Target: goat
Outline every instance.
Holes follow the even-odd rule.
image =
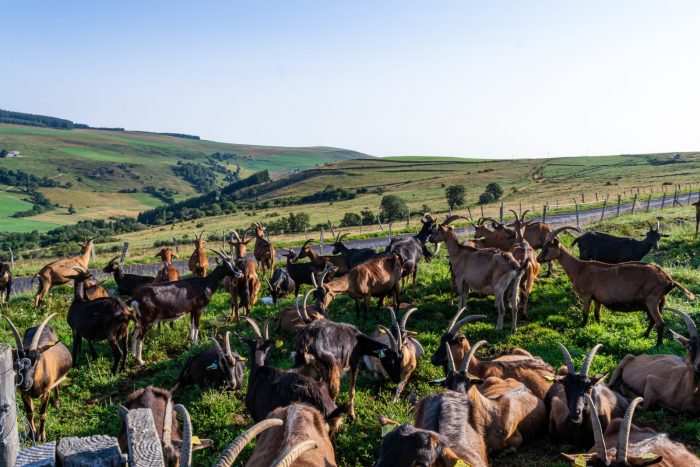
[[[161,259],[163,266],[161,270],[156,274],[155,283],[168,282],[178,280],[180,279],[180,275],[177,269],[172,264],[172,259],[174,258],[178,259],[178,256],[173,252],[171,248],[167,247],[162,249],[154,256]]]
[[[657,221],[656,229],[648,222],[649,229],[644,239],[639,240],[614,236],[606,233],[596,232],[588,232],[574,239],[571,246],[578,245],[579,251],[579,259],[584,260],[592,260],[614,264],[632,261],[641,261],[644,256],[648,254],[651,249],[658,249],[658,245],[661,238],[666,236],[659,232],[660,223]]]
[[[615,264],[609,264],[596,261],[584,261],[576,258],[560,244],[557,236],[562,230],[570,229],[578,231],[575,227],[564,226],[553,231],[548,242],[544,246],[537,259],[540,263],[557,260],[569,278],[576,293],[583,302],[583,327],[587,324],[591,301],[595,303],[595,320],[600,321],[600,306],[604,305],[611,310],[627,312],[636,311],[646,311],[650,321],[644,336],[648,337],[653,327],[657,325],[657,346],[661,346],[664,327],[664,322],[660,312],[665,303],[665,296],[675,288],[679,289],[691,300],[696,297],[657,265],[634,262]]]
[[[299,263],[296,261],[300,258],[291,250],[286,250],[281,255],[287,258],[286,268],[292,282],[294,282],[294,292],[295,296],[299,294],[300,289],[302,285],[314,285],[314,278],[324,267],[326,263],[318,263],[314,262],[306,263]]]
[[[47,408],[51,393],[53,390],[53,407],[58,408],[60,404],[58,387],[65,378],[72,365],[72,360],[70,352],[59,340],[56,330],[46,325],[57,313],[53,313],[44,319],[40,325],[26,330],[23,339],[10,319],[3,315],[10,327],[16,343],[16,350],[14,364],[18,381],[17,388],[20,392],[29,425],[31,439],[36,442],[46,442],[45,424]],[[39,410],[39,427],[38,432],[34,420],[34,406],[32,401],[38,397],[41,402]]]
[[[329,263],[338,269],[333,272],[339,276],[347,274],[350,268],[348,266],[346,258],[341,255],[320,255],[316,253],[311,245],[314,240],[307,240],[300,249],[299,253],[294,261],[306,258],[309,258],[310,262],[318,267],[322,267],[327,263]]]
[[[524,218],[528,211],[526,210],[519,218],[515,211],[511,210],[515,216],[514,229],[516,235],[516,239],[508,250],[521,265],[527,263],[527,267],[524,275],[520,283],[520,291],[522,295],[521,307],[524,318],[527,319],[527,314],[529,298],[533,288],[535,280],[541,271],[541,266],[537,261],[535,251],[524,237]]]
[[[296,284],[291,275],[287,267],[281,267],[275,269],[270,280],[264,279],[269,287],[271,297],[275,306],[279,300],[294,292],[296,288]]]
[[[83,291],[83,298],[86,300],[95,300],[101,298],[109,298],[110,296],[108,292],[102,287],[100,282],[91,275],[85,279]],[[77,269],[81,271],[81,269]]]
[[[379,414],[379,421],[382,425],[382,434],[391,429],[384,437],[380,457],[375,467],[399,467],[430,466],[434,467],[459,466],[459,462],[475,467],[485,467],[489,465],[487,450],[482,430],[474,416],[470,402],[465,394],[449,390],[441,393],[428,395],[417,402],[415,408],[414,425],[398,423]]]
[[[341,255],[345,260],[348,269],[352,269],[353,267],[366,261],[377,255],[377,252],[371,248],[367,248],[351,249],[341,242],[349,233],[338,234],[334,242],[332,253],[334,255]]]
[[[80,255],[64,259],[54,261],[46,265],[37,273],[31,278],[32,285],[35,279],[39,278],[39,286],[34,301],[34,306],[39,307],[52,287],[65,284],[71,281],[76,274],[75,268],[87,270],[93,247],[93,239],[88,239],[82,245]]]
[[[700,199],[695,203],[691,203],[695,206],[696,212],[696,222],[695,237],[697,238],[699,232],[700,226]]]
[[[249,346],[251,366],[245,403],[247,409],[253,420],[257,422],[268,417],[269,413],[277,408],[286,406],[294,402],[306,403],[315,407],[326,417],[336,419],[340,422],[339,414],[343,413],[348,409],[344,406],[337,407],[326,384],[294,371],[283,371],[267,366],[265,361],[269,359],[269,351],[272,346],[276,345],[276,341],[269,338],[269,321],[265,322],[263,334],[254,320],[244,316],[244,320],[249,323],[255,334],[255,338],[240,338]],[[333,434],[337,429],[339,425],[329,429]]]
[[[253,238],[245,239],[245,232],[242,240],[235,230],[231,233],[237,240],[229,242],[235,249],[236,254],[235,265],[242,271],[243,275],[241,278],[228,277],[224,279],[224,288],[230,293],[231,311],[228,318],[228,323],[234,320],[239,321],[239,307],[243,307],[245,315],[249,315],[251,307],[257,302],[260,285],[260,281],[256,269],[256,263],[246,258],[246,249],[247,245]]]
[[[412,276],[412,281],[414,287],[415,285],[418,266],[421,257],[425,257],[428,261],[439,253],[440,243],[434,254],[426,247],[426,243],[430,235],[432,226],[436,222],[429,213],[425,213],[421,218],[422,226],[420,231],[415,235],[401,238],[395,237],[391,239],[390,244],[386,247],[385,252],[396,254],[401,258],[403,266],[402,269],[402,277],[406,277]]]
[[[392,324],[390,330],[380,325],[380,329],[372,335],[372,338],[387,345],[401,356],[400,369],[400,380],[397,385],[394,397],[393,402],[398,402],[401,393],[408,381],[410,377],[417,367],[417,362],[424,354],[424,350],[422,346],[414,337],[417,333],[405,330],[408,319],[418,308],[413,308],[407,311],[403,316],[400,323],[397,320],[393,308],[389,307],[392,320]],[[387,372],[382,365],[381,360],[375,357],[367,355],[363,357],[365,366],[372,372],[377,379],[388,380],[389,376]]]
[[[460,245],[453,227],[448,224],[459,218],[466,219],[462,216],[452,215],[447,217],[443,223],[434,225],[429,241],[436,243],[445,242],[449,255],[455,278],[460,307],[466,307],[469,291],[494,295],[498,312],[496,330],[502,330],[505,311],[504,297],[509,289],[511,293],[512,333],[517,330],[518,294],[520,281],[528,266],[529,260],[525,260],[522,265],[517,262],[512,254],[493,249],[480,249],[465,245]]]
[[[279,314],[276,330],[288,334],[296,335],[300,329],[311,322],[316,320],[325,319],[325,315],[320,312],[317,306],[313,305],[309,307],[306,305],[308,297],[313,291],[311,288],[304,297],[302,308],[299,308],[299,295],[296,296],[295,307],[287,307],[282,309]]]
[[[195,384],[204,389],[212,387],[217,388],[223,387],[235,391],[242,388],[244,384],[244,370],[247,359],[232,351],[230,343],[230,332],[227,331],[224,339],[225,351],[214,337],[210,338],[214,348],[205,349],[198,353],[188,358],[180,373],[178,382],[174,388],[187,387]],[[175,392],[176,388],[170,391]]]
[[[117,374],[121,360],[121,370],[125,369],[128,350],[128,331],[129,321],[135,321],[134,317],[126,305],[119,298],[101,298],[90,300],[84,298],[85,281],[93,276],[87,271],[79,271],[74,280],[74,297],[68,311],[67,321],[72,331],[73,344],[72,349],[73,365],[77,367],[83,338],[87,340],[93,358],[98,358],[92,343],[107,340],[112,350],[113,357],[112,374]]]
[[[512,355],[503,355],[489,361],[479,360],[473,353],[470,362],[470,367],[473,374],[483,379],[494,377],[505,379],[511,378],[521,382],[539,399],[544,400],[552,384],[553,368],[538,357],[534,357],[524,349],[516,348]],[[441,337],[440,343],[431,358],[431,363],[436,366],[443,366],[445,374],[449,374],[447,349],[449,349],[449,356],[455,363],[456,367],[461,367],[471,347],[466,336],[458,331],[466,324],[477,319],[486,319],[485,315],[472,315],[459,319],[466,308],[462,308],[455,314],[446,331]]]
[[[207,275],[209,264],[204,247],[206,240],[202,239],[204,232],[203,230],[198,237],[195,231],[195,238],[194,242],[195,248],[188,261],[188,267],[194,277],[204,277]]]
[[[116,261],[121,257],[117,256],[110,260],[102,271],[108,274],[112,274],[116,283],[118,294],[124,296],[132,296],[138,288],[144,285],[150,284],[154,282],[156,278],[149,276],[122,273],[122,264]]]
[[[197,342],[199,333],[199,324],[201,315],[225,276],[240,278],[243,274],[235,265],[233,261],[222,251],[217,253],[217,267],[207,277],[193,277],[165,283],[147,285],[140,288],[128,302],[134,308],[136,319],[136,328],[133,335],[132,352],[137,362],[143,366],[142,354],[143,340],[154,324],[165,321],[172,321],[191,313],[191,328],[189,337],[191,341]]]
[[[605,376],[590,378],[589,369],[597,350],[603,345],[598,344],[593,347],[586,356],[579,372],[576,372],[571,356],[567,348],[563,344],[558,343],[566,365],[566,370],[562,369],[557,376],[548,397],[550,406],[549,425],[550,436],[557,441],[564,440],[579,445],[591,445],[593,432],[588,418],[583,416],[587,408],[585,396],[591,397],[603,428],[607,427],[612,419],[623,415],[628,403],[623,397],[605,385]]]
[[[323,279],[328,271],[328,267],[321,277],[320,285],[314,278],[316,290],[314,294],[321,312],[326,313],[331,302],[338,293],[348,295],[355,300],[356,311],[359,316],[361,299],[364,303],[364,314],[368,315],[371,297],[379,297],[379,307],[381,307],[385,296],[392,295],[394,308],[399,308],[399,301],[402,266],[400,256],[393,254],[381,254],[355,266],[344,276],[324,284]]]
[[[656,405],[675,412],[690,413],[700,413],[700,341],[696,325],[688,315],[676,309],[667,308],[678,315],[683,319],[690,334],[689,338],[673,333],[686,349],[685,360],[675,355],[627,355],[619,363],[613,373],[609,385],[612,386],[619,380],[624,393],[630,393],[644,397],[644,410]]]
[[[521,383],[512,378],[504,379],[492,376],[484,380],[470,374],[469,369],[471,358],[479,347],[487,342],[482,340],[476,343],[470,350],[458,372],[448,346],[446,346],[449,363],[449,371],[445,382],[448,390],[466,394],[473,417],[485,437],[486,447],[489,452],[514,451],[518,449],[524,439],[534,437],[546,428],[546,410],[544,401],[538,398]],[[480,384],[478,391],[476,384]]]
[[[378,356],[386,372],[394,383],[398,383],[401,379],[401,365],[402,357],[393,349],[381,342],[368,336],[361,332],[353,325],[323,319],[314,321],[301,328],[296,341],[293,367],[301,374],[307,375],[325,382],[328,386],[330,395],[334,400],[340,391],[340,379],[345,369],[349,368],[350,373],[349,394],[349,420],[355,420],[354,404],[356,379],[362,357],[366,355]]]
[[[214,441],[207,439],[199,439],[198,443],[193,445],[193,435],[189,414],[184,406],[177,404],[173,406],[172,393],[164,389],[152,386],[138,389],[127,396],[123,406],[118,406],[118,411],[121,417],[121,424],[117,439],[122,452],[129,452],[126,418],[128,410],[139,409],[147,409],[151,410],[157,434],[161,441],[165,467],[191,467],[192,452],[206,448],[212,445]],[[182,428],[178,420],[178,413],[183,419]]]
[[[575,466],[588,465],[599,467],[640,467],[650,465],[662,467],[700,467],[700,461],[697,456],[680,443],[672,441],[666,434],[660,434],[650,428],[640,428],[632,423],[632,419],[635,409],[642,399],[637,397],[630,403],[622,419],[618,418],[612,421],[604,432],[600,422],[593,400],[588,395],[586,396],[590,409],[590,418],[593,429],[595,445],[587,454],[561,454]],[[613,445],[617,448],[607,448]]]
[[[286,407],[276,409],[270,413],[269,417],[253,426],[231,444],[213,467],[231,467],[244,447],[257,435],[256,448],[246,466],[251,467],[309,467],[313,466],[336,467],[336,460],[332,441],[327,428],[335,425],[335,420],[326,419],[315,407],[298,403],[293,403]]]
[[[264,228],[259,222],[256,222],[251,225],[254,229],[255,235],[254,255],[263,276],[265,276],[272,273],[276,259],[276,254],[275,249],[269,240],[269,237],[265,239],[266,231]]]
[[[0,262],[0,305],[7,303],[9,303],[10,296],[12,289],[12,282],[13,278],[11,270],[10,265],[6,263]]]

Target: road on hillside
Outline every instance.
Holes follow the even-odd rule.
[[[352,248],[371,248],[384,249],[389,243],[389,236],[358,240],[352,240],[343,243]],[[137,264],[124,266],[125,273],[155,276],[162,266],[159,262],[154,264]],[[552,226],[571,225],[576,225],[576,212],[567,212],[551,215],[547,214],[546,222]],[[603,213],[603,207],[579,211],[579,225],[584,226],[600,220]],[[32,288],[31,277],[15,277],[13,283],[13,294],[25,293]],[[617,216],[618,210],[616,203],[611,203],[606,206],[604,215],[606,219]],[[689,202],[700,201],[700,194],[696,193],[688,198],[687,194],[679,197],[682,205],[688,206]],[[186,259],[172,262],[182,275],[189,273]],[[105,274],[101,269],[90,269],[94,276],[101,280],[109,279],[111,275]],[[632,212],[632,202],[620,203],[619,214]],[[659,210],[662,205],[662,199],[653,199],[649,205],[649,210]],[[646,200],[638,200],[635,208],[636,212],[647,211]],[[459,235],[469,234],[473,232],[472,226],[456,229]],[[322,254],[331,254],[331,247],[325,245]],[[673,202],[672,198],[666,200],[664,207],[671,207]],[[278,257],[278,264],[285,264],[286,262],[283,257]],[[320,245],[314,245],[314,250],[320,253]],[[536,218],[531,212],[528,219]],[[213,257],[209,260],[213,265]],[[247,255],[252,258],[252,254]]]

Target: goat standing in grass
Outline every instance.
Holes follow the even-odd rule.
[[[228,243],[235,248],[236,257],[235,262],[236,266],[242,271],[243,275],[241,278],[228,277],[224,279],[224,288],[230,293],[231,312],[228,318],[228,322],[239,321],[239,308],[243,306],[244,315],[248,316],[250,313],[250,308],[257,302],[260,285],[260,281],[257,272],[256,263],[246,257],[246,249],[247,245],[253,238],[245,239],[245,232],[242,240],[235,230],[230,233],[236,238]]]
[[[125,274],[122,269],[122,264],[118,262],[119,256],[117,256],[110,260],[102,271],[108,274],[113,274],[113,276],[117,286],[117,291],[119,295],[128,296],[132,296],[138,288],[144,285],[153,283],[156,278],[150,276],[131,274]]]
[[[84,270],[88,270],[88,265],[92,254],[93,246],[93,239],[88,239],[82,245],[80,255],[55,261],[48,264],[32,277],[32,284],[37,277],[39,281],[39,287],[34,300],[35,307],[40,306],[51,288],[57,285],[62,285],[70,282],[76,275],[76,268]]]
[[[344,276],[349,270],[345,256],[339,255],[318,255],[311,245],[314,240],[307,240],[302,246],[299,251],[299,254],[292,260],[295,262],[301,259],[309,258],[311,264],[318,268],[323,268],[327,262],[335,267],[334,273],[329,276],[330,279],[334,276]]]
[[[421,257],[425,257],[428,261],[439,253],[440,245],[439,243],[434,254],[426,246],[432,227],[436,221],[429,213],[424,213],[421,219],[422,226],[420,231],[415,235],[401,238],[397,237],[392,238],[389,245],[384,249],[388,253],[393,253],[399,255],[402,260],[402,276],[405,280],[412,275],[412,283],[415,287],[418,267]]]
[[[207,275],[209,264],[204,247],[206,240],[202,239],[204,232],[203,230],[198,237],[195,231],[195,239],[194,243],[195,247],[194,251],[188,261],[188,267],[194,277],[204,277]]]
[[[588,232],[578,237],[572,242],[572,246],[577,245],[579,249],[579,259],[584,260],[592,260],[606,263],[615,264],[632,261],[641,261],[643,257],[647,255],[651,249],[658,249],[658,245],[661,238],[665,236],[659,232],[660,224],[658,221],[655,229],[651,223],[647,222],[649,229],[644,239],[640,240],[614,236],[606,233],[596,232]]]
[[[161,249],[155,256],[161,259],[163,267],[161,269],[157,274],[155,279],[155,283],[168,282],[178,280],[180,279],[180,275],[177,269],[173,266],[172,261],[173,258],[178,258],[178,256],[173,252],[171,248],[167,247]]]
[[[265,239],[266,232],[264,227],[258,222],[252,224],[255,234],[254,255],[263,276],[267,276],[268,272],[271,276],[276,259],[276,252],[274,247],[269,240],[269,237]]]
[[[9,303],[10,296],[12,289],[12,281],[13,277],[11,272],[10,265],[6,263],[0,262],[0,304]]]
[[[349,269],[370,259],[377,255],[377,252],[371,248],[366,248],[352,249],[347,247],[342,241],[349,233],[342,233],[344,234],[339,234],[334,243],[332,253],[334,255],[341,255],[345,260],[346,264]]]

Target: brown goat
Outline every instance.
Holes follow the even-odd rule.
[[[429,240],[434,243],[445,242],[455,278],[460,307],[466,307],[468,295],[470,290],[480,293],[494,295],[498,312],[496,330],[502,329],[505,312],[504,297],[510,289],[511,295],[512,332],[517,330],[518,293],[520,281],[526,270],[528,261],[521,265],[516,261],[512,254],[494,249],[480,249],[460,244],[453,227],[448,224],[459,218],[466,219],[462,216],[452,215],[446,218],[441,225],[435,224]]]
[[[4,263],[0,261],[0,305],[2,305],[9,301],[12,288],[12,284],[13,278],[12,273],[10,268],[10,264]]]
[[[39,326],[27,329],[22,340],[13,322],[7,317],[3,315],[9,325],[15,340],[16,348],[14,364],[18,381],[17,387],[20,392],[29,425],[31,438],[35,441],[46,442],[45,424],[47,408],[52,390],[53,392],[53,406],[59,408],[59,396],[58,387],[65,378],[72,365],[72,358],[69,350],[60,342],[55,330],[47,326],[48,321],[57,315],[53,313],[44,319]],[[39,426],[38,433],[34,420],[34,406],[32,401],[38,397],[41,402],[39,410]]]
[[[303,301],[302,308],[299,308],[299,296],[297,295],[295,301],[295,307],[286,307],[280,310],[276,330],[289,334],[294,335],[298,334],[300,328],[304,327],[309,323],[316,320],[325,319],[325,315],[320,312],[317,305],[311,305],[307,306],[307,300],[309,295],[314,292],[312,288],[305,295]]]
[[[274,269],[274,265],[276,260],[276,252],[274,247],[269,240],[269,237],[265,239],[266,232],[263,226],[258,222],[251,224],[254,229],[255,235],[254,255],[263,276],[267,275],[269,270],[269,275],[271,276]]]
[[[639,262],[630,262],[615,264],[609,264],[596,261],[585,261],[577,259],[562,246],[556,236],[565,229],[578,230],[574,227],[564,226],[553,231],[537,258],[539,262],[558,261],[571,281],[575,291],[583,303],[583,327],[587,324],[591,302],[595,304],[595,320],[600,321],[600,306],[604,305],[611,310],[627,312],[636,311],[646,311],[650,321],[644,336],[648,337],[655,324],[657,328],[657,346],[661,345],[663,336],[664,324],[661,312],[665,303],[665,296],[675,288],[680,289],[689,299],[695,299],[694,295],[658,266]]]
[[[324,284],[323,280],[329,269],[324,271],[320,285],[315,283],[317,290],[315,295],[321,312],[326,314],[330,304],[337,294],[343,294],[348,295],[355,300],[356,311],[359,315],[361,299],[364,303],[364,312],[367,317],[370,306],[371,297],[379,297],[379,307],[381,307],[385,296],[392,295],[394,308],[399,308],[400,287],[402,268],[400,257],[394,254],[381,254],[354,267],[344,276]]]
[[[69,282],[77,275],[76,268],[84,270],[87,270],[92,253],[93,245],[93,239],[88,239],[82,245],[80,255],[52,262],[43,267],[39,272],[34,275],[31,282],[33,283],[35,279],[39,278],[39,287],[35,297],[34,303],[37,308],[43,301],[52,287],[65,284]]]
[[[662,467],[700,467],[700,460],[682,444],[671,440],[666,434],[660,434],[650,428],[641,428],[631,423],[636,406],[643,400],[637,397],[631,402],[622,419],[617,418],[610,423],[604,433],[596,411],[595,404],[590,396],[586,396],[590,407],[590,417],[593,428],[595,445],[587,454],[562,454],[566,459],[571,461],[572,465],[579,466],[583,464],[598,467],[610,466],[615,467],[640,467],[650,465]],[[610,449],[606,446],[617,446]]]
[[[231,232],[235,239],[228,243],[234,247],[236,256],[235,265],[244,273],[242,278],[226,277],[224,280],[224,288],[229,292],[232,309],[227,322],[234,321],[239,322],[239,307],[243,307],[245,316],[250,315],[250,308],[257,302],[259,290],[261,285],[257,272],[256,263],[246,258],[246,247],[253,238],[245,239],[245,232],[242,240],[235,230]]]
[[[677,314],[683,319],[690,334],[689,339],[674,333],[674,335],[686,348],[685,360],[675,355],[627,355],[620,362],[614,372],[609,384],[611,386],[619,380],[623,391],[644,397],[644,408],[648,409],[656,405],[675,412],[692,413],[700,413],[700,342],[696,325],[688,315],[678,310],[667,308]]]
[[[195,231],[195,242],[194,240],[195,249],[188,261],[188,267],[189,269],[195,277],[204,277],[207,275],[209,264],[204,247],[206,240],[202,239],[204,231],[202,231],[198,237]]]
[[[177,255],[173,252],[171,248],[167,247],[162,249],[154,256],[161,259],[163,266],[161,270],[156,275],[154,283],[158,283],[174,281],[180,279],[180,275],[177,269],[172,264],[172,259],[174,258],[179,259]]]
[[[699,232],[700,226],[700,200],[696,201],[698,202],[692,203],[695,207],[696,213],[695,211],[696,217],[696,222],[695,237],[697,237]]]
[[[299,253],[296,257],[295,262],[304,258],[309,258],[310,262],[318,267],[324,267],[327,262],[334,266],[336,269],[333,274],[329,274],[329,279],[336,275],[341,276],[347,274],[349,270],[345,257],[342,255],[320,255],[314,251],[311,244],[314,240],[307,240],[300,249]]]

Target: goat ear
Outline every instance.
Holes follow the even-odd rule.
[[[685,346],[687,344],[688,340],[688,339],[672,330],[671,329],[672,337]]]
[[[584,467],[585,465],[594,463],[597,458],[598,458],[597,453],[570,454],[569,454],[561,453],[563,457],[570,461],[577,467]]]
[[[221,265],[222,263],[221,259],[218,256],[217,258],[216,256],[215,261],[217,265]]]
[[[599,384],[606,385],[605,381],[607,377],[609,374],[609,372],[607,372],[603,374],[598,374],[591,378],[594,383],[595,384]]]
[[[209,439],[201,439],[196,436],[192,436],[193,444],[193,451],[196,451],[201,450],[207,448],[213,444],[213,440]]]
[[[47,350],[59,343],[59,341],[53,341],[55,342],[50,342],[46,344],[39,349],[39,352],[42,353]]]

